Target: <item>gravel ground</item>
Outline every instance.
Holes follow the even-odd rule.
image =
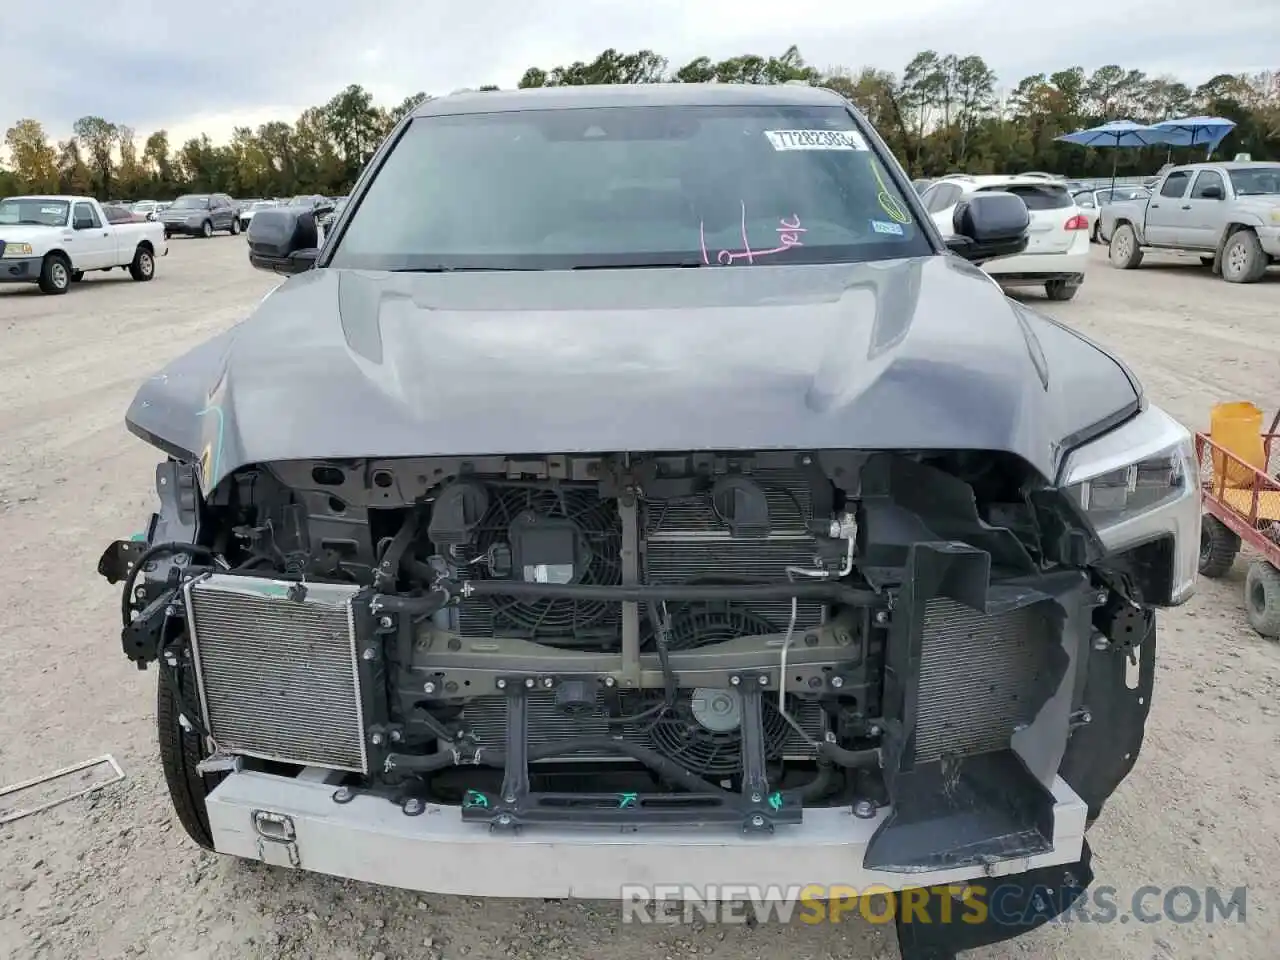
[[[97,275],[59,299],[25,288],[0,289],[0,541],[9,545],[0,586],[0,783],[11,783],[109,751],[121,762],[129,778],[93,797],[0,828],[0,955],[17,958],[256,958],[390,960],[407,958],[686,957],[890,958],[899,955],[890,931],[863,923],[713,928],[621,926],[616,908],[606,904],[480,901],[415,894],[248,865],[197,851],[172,817],[156,757],[153,722],[155,672],[137,673],[118,652],[117,591],[95,576],[101,546],[135,530],[151,508],[154,453],[123,430],[122,415],[139,380],[163,362],[241,319],[276,281],[248,267],[243,239],[175,242],[152,284],[135,284],[122,274]],[[1246,923],[1077,924],[1051,927],[972,957],[1138,959],[1273,956],[1280,920],[1274,898],[1280,882],[1280,763],[1277,759],[1280,649],[1249,631],[1242,612],[1243,563],[1223,582],[1203,582],[1197,599],[1163,618],[1157,693],[1142,759],[1091,833],[1099,882],[1117,888],[1122,902],[1143,885],[1250,886]],[[1253,286],[1227,286],[1190,261],[1151,257],[1139,272],[1115,272],[1100,253],[1077,300],[1053,305],[1030,293],[1027,298],[1118,352],[1142,377],[1152,398],[1193,427],[1204,426],[1213,402],[1245,397],[1272,411],[1280,404],[1280,275]]]

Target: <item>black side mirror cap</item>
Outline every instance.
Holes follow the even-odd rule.
[[[303,208],[292,207],[263,210],[256,213],[250,223],[248,234],[249,260],[255,268],[280,274],[296,274],[313,268],[319,252],[319,231],[314,212]]]
[[[1217,186],[1208,186],[1203,189],[1200,197],[1204,199],[1219,200],[1223,199],[1224,194],[1222,188]]]
[[[992,191],[979,194],[957,204],[953,216],[953,235],[947,237],[947,246],[953,252],[972,263],[981,263],[1000,257],[1016,255],[1024,252],[1029,242],[1030,215],[1024,201],[1014,194],[1002,191]]]

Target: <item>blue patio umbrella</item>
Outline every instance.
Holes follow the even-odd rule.
[[[1128,120],[1121,119],[1107,122],[1097,127],[1077,131],[1059,136],[1057,140],[1087,147],[1130,148],[1170,143],[1169,137],[1176,135]],[[1112,188],[1114,188],[1118,156],[1113,158]]]
[[[1236,125],[1234,121],[1220,117],[1196,116],[1168,119],[1151,125],[1151,129],[1163,131],[1166,135],[1168,144],[1182,146],[1198,146],[1203,145],[1207,147],[1206,160]]]

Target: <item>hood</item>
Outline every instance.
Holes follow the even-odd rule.
[[[27,225],[0,225],[0,241],[12,243],[40,241],[48,237],[51,232],[66,231],[70,228],[63,226]]]
[[[171,364],[141,387],[127,416],[131,430],[178,457],[202,457],[206,490],[243,464],[293,459],[708,449],[975,449],[1009,451],[1052,479],[1067,448],[1137,411],[1137,385],[1118,362],[1073,332],[1007,299],[985,274],[951,256],[851,265],[491,273],[391,274],[321,269],[294,277],[267,296],[248,320]]]
[[[1272,211],[1280,208],[1280,195],[1266,194],[1268,195],[1246,195],[1237,197],[1236,203],[1240,206],[1249,209],[1260,211],[1265,215]]]

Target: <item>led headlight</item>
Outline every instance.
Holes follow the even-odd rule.
[[[1105,548],[1114,554],[1166,537],[1173,540],[1173,569],[1169,571],[1170,603],[1182,603],[1194,593],[1198,566],[1201,509],[1198,466],[1191,434],[1180,424],[1157,407],[1149,407],[1136,417],[1100,438],[1074,451],[1068,458],[1062,474],[1062,487],[1090,520]]]
[[[21,243],[9,242],[4,245],[3,255],[5,258],[14,257],[27,257],[33,255],[33,249],[30,243]]]

